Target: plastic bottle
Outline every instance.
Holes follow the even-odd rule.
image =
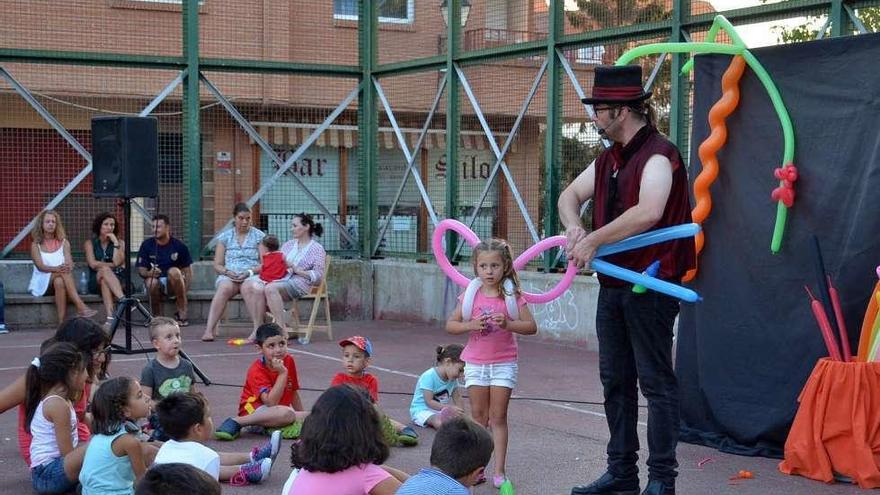
[[[80,295],[84,295],[88,293],[88,279],[86,274],[83,270],[80,277],[77,286],[77,290]]]
[[[4,316],[5,292],[4,286],[1,280],[0,283],[0,334],[8,333],[8,329],[6,328]]]

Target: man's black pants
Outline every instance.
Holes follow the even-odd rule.
[[[679,408],[677,383],[672,363],[673,324],[679,310],[678,299],[652,291],[641,294],[633,293],[631,284],[620,288],[601,288],[597,306],[597,328],[600,357],[600,376],[604,391],[605,411],[610,432],[610,438],[607,448],[609,472],[618,478],[636,477],[639,442],[637,431],[638,409],[637,382],[648,403],[648,437],[649,456],[647,462],[650,477],[672,485],[677,474],[676,448],[679,431]]]

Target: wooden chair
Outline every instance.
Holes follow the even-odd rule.
[[[299,299],[304,300],[312,300],[312,306],[310,316],[307,324],[303,327],[300,317],[297,300],[293,302],[290,314],[291,318],[298,323],[299,327],[298,331],[301,335],[300,342],[304,344],[310,342],[312,333],[317,330],[326,332],[332,342],[332,325],[327,287],[327,280],[329,276],[331,264],[331,257],[326,255],[324,274],[319,286],[312,288],[310,292]],[[324,312],[325,324],[321,325],[316,325],[316,320],[322,301],[324,306]]]

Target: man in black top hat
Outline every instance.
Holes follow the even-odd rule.
[[[601,66],[596,68],[592,96],[582,101],[593,106],[595,125],[601,135],[614,142],[562,192],[558,201],[559,214],[568,238],[566,253],[579,267],[589,266],[599,247],[647,231],[691,222],[687,174],[678,149],[655,129],[646,100],[652,95],[641,87],[641,66]],[[648,456],[649,481],[642,495],[674,495],[677,463],[675,451],[679,432],[679,413],[677,384],[672,364],[673,325],[679,309],[678,300],[657,292],[635,293],[631,284],[601,274],[596,323],[600,357],[600,374],[605,400],[605,411],[610,431],[607,472],[590,484],[573,487],[571,495],[639,495],[639,483],[637,463],[639,446],[637,428],[639,387],[648,402]],[[641,273],[656,260],[660,263],[658,278],[677,283],[695,263],[693,238],[663,243],[604,257],[608,262]],[[592,232],[587,233],[580,222],[580,206],[591,197],[593,202]]]

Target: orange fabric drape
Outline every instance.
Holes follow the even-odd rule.
[[[785,445],[785,458],[779,465],[780,471],[830,483],[834,481],[834,472],[849,477],[862,488],[880,488],[880,363],[834,361],[828,358],[821,358],[817,363],[799,397],[799,408]]]

